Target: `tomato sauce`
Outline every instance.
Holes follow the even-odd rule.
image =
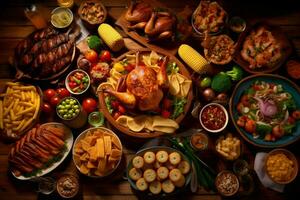
[[[201,117],[202,122],[204,126],[208,129],[212,130],[216,130],[220,129],[225,125],[226,121],[226,117],[225,113],[221,107],[216,105],[210,105],[203,110]]]

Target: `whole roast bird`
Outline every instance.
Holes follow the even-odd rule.
[[[31,77],[45,78],[50,77],[61,71],[71,63],[72,61],[73,52],[76,38],[80,33],[80,28],[77,27],[74,31],[71,27],[67,32],[61,32],[51,27],[47,27],[47,28],[37,31],[31,34],[25,39],[19,42],[15,50],[15,64],[19,70]]]
[[[175,16],[169,12],[165,11],[164,12],[155,10],[151,5],[145,2],[141,1],[132,0],[125,15],[125,19],[131,24],[127,27],[130,29],[142,29],[148,37],[150,41],[165,39],[172,38],[174,35],[177,23],[177,20]]]
[[[164,57],[160,62],[160,68],[157,73],[151,68],[140,64],[139,59],[139,52],[137,52],[136,57],[136,67],[126,76],[120,79],[118,84],[116,90],[107,87],[104,91],[114,96],[121,102],[129,108],[133,108],[137,107],[141,111],[153,111],[157,109],[164,95],[163,92],[163,88],[168,88],[168,79],[166,70],[168,61],[168,57]]]

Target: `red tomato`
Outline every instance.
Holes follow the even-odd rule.
[[[294,124],[296,120],[292,117],[290,115],[288,118],[288,123],[290,124]]]
[[[297,120],[299,120],[300,118],[300,110],[297,110],[292,113],[292,117]]]
[[[72,81],[71,81],[68,83],[70,88],[72,89],[76,87],[77,85],[78,84]]]
[[[45,103],[45,101],[42,105],[42,110],[43,112],[48,114],[53,112],[53,110],[50,104],[49,103]]]
[[[121,115],[121,113],[120,112],[115,112],[113,115],[113,117],[116,121]]]
[[[69,97],[70,96],[70,92],[65,88],[58,88],[56,91],[59,97],[62,98]]]
[[[44,98],[46,101],[50,101],[52,97],[56,96],[57,93],[56,92],[54,89],[48,89],[44,91]]]
[[[250,133],[254,133],[256,128],[256,124],[254,120],[248,119],[245,124],[245,130]]]
[[[126,109],[121,105],[118,106],[118,111],[122,114],[124,114],[126,111]]]
[[[162,117],[167,118],[169,118],[171,114],[170,111],[164,110],[161,112]]]
[[[54,107],[59,103],[61,99],[57,96],[55,96],[50,99],[50,104]]]
[[[167,110],[169,110],[170,109],[172,105],[172,101],[170,99],[166,98],[163,100],[163,108]]]
[[[135,67],[135,66],[131,64],[126,64],[128,65],[124,66],[125,70],[129,72],[133,70]]]
[[[82,105],[84,110],[88,113],[90,113],[94,111],[97,107],[97,101],[95,99],[91,98],[87,98],[83,100]]]
[[[112,106],[115,110],[119,108],[117,107],[121,104],[117,101],[112,101],[111,104]]]
[[[98,56],[96,51],[92,50],[88,50],[85,54],[86,55],[84,55],[87,60],[88,60],[92,63],[94,63],[98,61]]]
[[[111,60],[111,55],[109,51],[105,50],[106,51],[102,51],[100,55],[100,61],[103,62],[110,62]]]

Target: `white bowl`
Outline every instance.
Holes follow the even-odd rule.
[[[91,82],[89,74],[83,70],[79,69],[78,69],[71,71],[67,76],[65,80],[65,85],[67,89],[71,94],[78,95],[82,94],[87,91],[90,86],[90,82]],[[88,80],[88,86],[82,91],[78,93],[72,91],[71,88],[70,89],[68,82],[69,84],[69,76],[77,72],[81,72],[85,74],[86,76],[87,74]]]
[[[228,118],[228,113],[224,106],[220,105],[222,104],[214,103],[210,103],[206,105],[201,109],[199,116],[199,120],[201,125],[205,130],[209,132],[216,133],[223,131],[226,127],[228,123],[229,117]],[[203,124],[202,119],[201,117],[203,112],[208,106],[213,106],[211,105],[219,106],[223,111],[225,115],[225,122],[222,128],[214,130],[208,128]]]
[[[56,7],[58,8],[53,9],[51,13],[51,23],[54,27],[59,28],[65,28],[69,26],[73,21],[74,17],[72,11],[68,8],[60,7]],[[62,11],[68,12],[66,13],[70,14],[71,17],[70,22],[63,26],[61,26],[55,23],[53,19],[52,21],[52,15],[60,12],[64,12]]]

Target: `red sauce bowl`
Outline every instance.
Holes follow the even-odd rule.
[[[207,131],[209,132],[216,133],[223,131],[226,127],[228,123],[228,113],[224,106],[220,105],[222,104],[214,103],[210,103],[206,105],[201,109],[199,116],[200,123],[203,128]]]

